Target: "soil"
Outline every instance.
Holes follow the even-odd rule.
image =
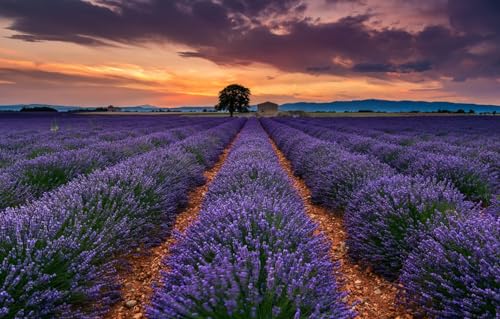
[[[288,175],[293,185],[303,200],[305,206],[306,212],[310,218],[318,224],[318,230],[322,232],[331,242],[330,254],[333,260],[339,264],[339,274],[336,274],[340,285],[340,289],[348,293],[346,301],[358,314],[356,318],[368,319],[381,318],[388,318],[409,319],[413,317],[403,309],[397,306],[396,300],[397,286],[381,277],[373,273],[370,269],[364,268],[353,262],[348,258],[345,244],[346,236],[342,218],[340,212],[334,212],[313,203],[311,199],[311,192],[302,179],[294,175],[292,167],[290,162],[278,148],[272,139],[270,139],[272,145],[277,155],[281,165]]]
[[[122,286],[121,295],[123,299],[112,308],[105,318],[113,318],[122,319],[129,318],[136,319],[145,318],[146,306],[150,302],[153,292],[153,285],[161,282],[161,273],[168,270],[163,261],[169,254],[170,249],[176,240],[170,236],[161,244],[144,252],[140,249],[135,253],[124,258],[129,266],[125,269],[119,270],[119,280]],[[217,174],[224,163],[235,141],[239,137],[238,133],[233,140],[225,149],[214,166],[210,169],[204,172],[206,180],[205,184],[196,188],[189,193],[187,207],[178,214],[172,232],[184,232],[197,218],[200,212],[202,203],[209,186]]]

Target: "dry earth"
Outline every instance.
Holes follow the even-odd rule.
[[[369,269],[364,269],[349,259],[346,253],[345,238],[346,240],[346,233],[343,226],[343,221],[340,212],[333,212],[313,203],[311,199],[311,192],[303,180],[293,174],[292,166],[290,162],[278,148],[272,139],[270,139],[272,145],[278,157],[280,163],[288,175],[293,185],[296,189],[303,200],[305,205],[306,211],[309,217],[318,224],[319,231],[324,233],[331,243],[331,247],[330,254],[333,260],[338,262],[340,266],[340,278],[339,282],[342,290],[348,293],[347,302],[358,314],[357,318],[367,319],[382,318],[389,318],[408,319],[413,317],[404,310],[396,306],[396,296],[397,288],[394,284],[375,274]]]
[[[126,319],[130,318],[135,319],[145,318],[145,307],[149,302],[152,296],[153,290],[153,284],[161,283],[161,272],[167,270],[162,261],[169,255],[170,248],[175,241],[172,235],[161,244],[145,252],[139,252],[125,258],[129,265],[126,269],[119,270],[119,280],[122,286],[121,293],[123,300],[114,306],[107,315],[106,318]],[[238,133],[233,140],[225,149],[214,166],[210,169],[204,172],[206,180],[205,184],[196,188],[189,193],[188,198],[188,205],[183,211],[178,214],[172,233],[177,232],[183,232],[198,218],[202,203],[209,186],[226,160],[234,142],[239,137]]]

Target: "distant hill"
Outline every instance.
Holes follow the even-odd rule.
[[[455,112],[461,109],[467,112],[472,109],[477,113],[486,112],[491,112],[495,111],[500,112],[500,106],[490,105],[484,105],[460,103],[442,102],[408,101],[394,101],[370,99],[369,100],[347,101],[337,101],[320,103],[308,102],[287,103],[280,106],[280,111],[294,111],[299,110],[309,112],[358,112],[364,110],[368,110],[376,112],[410,112],[414,111],[423,112],[436,112],[440,110],[446,110]]]

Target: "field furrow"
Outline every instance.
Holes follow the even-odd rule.
[[[0,209],[20,205],[29,200],[37,199],[45,193],[67,183],[74,178],[80,175],[87,175],[96,170],[111,166],[127,159],[153,150],[157,148],[165,147],[174,142],[184,139],[200,130],[205,130],[220,123],[216,121],[197,125],[190,125],[173,128],[164,131],[111,142],[102,142],[76,150],[63,151],[29,160],[20,161],[8,168],[0,171]]]
[[[493,204],[486,209],[467,200],[451,181],[435,175],[403,175],[371,156],[353,153],[338,144],[315,138],[299,130],[271,119],[263,119],[262,123],[279,148],[291,163],[293,173],[304,179],[305,184],[311,189],[311,201],[329,209],[329,214],[322,215],[327,222],[322,225],[334,225],[345,230],[345,249],[347,260],[343,265],[351,265],[359,270],[346,269],[347,277],[360,271],[373,277],[372,272],[384,278],[374,282],[390,288],[379,288],[376,294],[382,297],[386,291],[386,300],[393,298],[392,306],[385,310],[435,318],[478,317],[492,318],[499,308],[498,297],[499,293],[498,282],[500,267],[497,257],[499,253],[498,202],[496,196],[489,198]],[[360,304],[361,316],[370,317],[370,312],[380,305],[375,302],[377,306]],[[360,287],[367,298],[362,302],[370,301],[372,292],[369,285]],[[369,283],[359,278],[354,280],[354,287]],[[390,314],[378,313],[382,317]]]
[[[398,119],[360,118],[298,118],[206,117],[71,115],[57,116],[59,128],[46,132],[53,115],[24,117],[34,125],[20,121],[24,116],[11,116],[10,128],[0,127],[6,138],[0,140],[0,217],[0,318],[135,319],[325,319],[496,318],[500,312],[500,205],[498,171],[498,131],[494,117],[440,118]]]
[[[341,216],[337,213],[333,213],[324,207],[313,203],[311,199],[311,192],[304,180],[297,176],[293,172],[292,165],[272,139],[271,143],[281,165],[289,177],[305,205],[305,209],[309,217],[318,224],[318,230],[324,234],[329,240],[331,244],[330,253],[331,257],[334,262],[338,262],[340,266],[338,274],[341,290],[346,292],[346,297],[347,301],[352,308],[356,310],[357,318],[362,318],[366,319],[375,318],[411,318],[411,315],[401,307],[397,305],[396,298],[397,288],[395,284],[388,281],[382,277],[373,273],[370,269],[364,269],[347,257],[346,250],[346,233]]]
[[[345,296],[338,291],[335,275],[337,267],[328,257],[329,243],[306,214],[301,200],[281,166],[265,132],[257,120],[248,120],[221,170],[209,188],[198,220],[181,235],[164,262],[168,270],[163,276],[163,285],[156,288],[148,314],[150,318],[350,318],[354,315],[342,300]]]
[[[160,278],[161,272],[169,271],[163,261],[169,254],[172,246],[176,240],[175,236],[171,236],[164,239],[162,243],[150,249],[142,247],[138,248],[136,252],[125,257],[128,266],[118,270],[118,280],[122,286],[121,291],[122,301],[113,306],[105,318],[144,318],[146,307],[149,303],[153,292],[153,286],[157,285],[161,285]],[[210,185],[222,166],[225,162],[235,140],[238,139],[239,132],[228,145],[227,145],[215,164],[203,173],[206,182],[190,191],[187,200],[187,206],[176,216],[171,234],[182,233],[197,219],[200,212],[202,203]]]
[[[188,191],[204,182],[203,171],[215,163],[223,148],[240,129],[244,120],[232,120],[171,145],[133,158],[104,170],[80,177],[30,203],[17,208],[9,208],[0,215],[0,258],[3,262],[0,267],[1,304],[0,314],[7,318],[27,317],[32,318],[48,317],[91,318],[104,315],[112,304],[116,303],[120,297],[120,292],[116,269],[121,262],[120,257],[138,247],[156,245],[169,235],[178,210],[186,204]]]

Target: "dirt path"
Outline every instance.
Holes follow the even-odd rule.
[[[160,282],[160,275],[162,270],[166,270],[162,261],[169,253],[170,248],[175,241],[171,236],[160,245],[151,249],[147,254],[138,254],[138,256],[129,256],[127,260],[131,267],[126,270],[119,273],[119,280],[122,285],[122,289],[121,293],[123,300],[115,305],[110,311],[105,318],[134,319],[145,318],[145,307],[149,302],[153,292],[153,283]],[[172,233],[176,231],[183,232],[196,220],[199,214],[203,200],[209,186],[219,171],[226,159],[234,143],[239,136],[239,132],[225,149],[214,166],[210,169],[204,172],[206,180],[205,184],[196,188],[189,193],[188,198],[188,206],[177,216]]]
[[[348,259],[346,254],[345,241],[346,235],[343,225],[342,217],[318,205],[312,203],[311,198],[311,192],[302,179],[294,175],[290,162],[278,148],[272,139],[270,139],[272,145],[279,159],[281,165],[289,176],[294,185],[304,202],[307,214],[313,220],[319,225],[319,230],[327,236],[332,243],[330,254],[334,260],[340,262],[340,271],[343,277],[340,282],[342,290],[348,292],[347,302],[358,312],[358,318],[368,319],[383,318],[412,318],[412,316],[395,306],[396,293],[397,289],[395,285],[376,275],[368,269],[363,269]]]

